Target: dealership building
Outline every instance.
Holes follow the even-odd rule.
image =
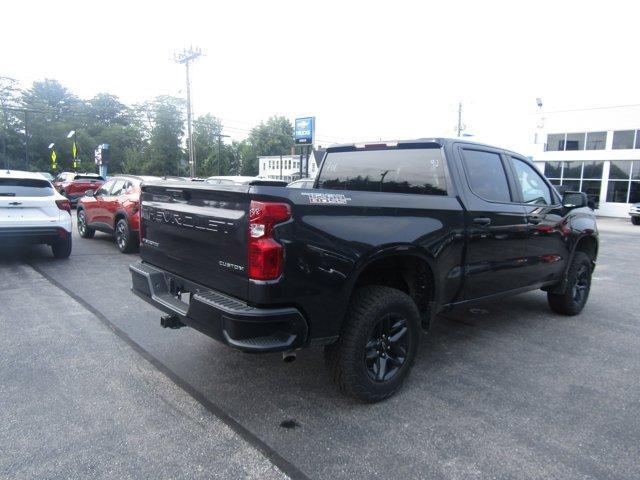
[[[290,182],[301,178],[301,163],[303,175],[308,171],[308,177],[313,178],[316,176],[319,166],[325,151],[322,149],[314,149],[309,156],[309,165],[307,171],[306,159],[306,155],[259,156],[259,176],[265,178],[283,180]]]
[[[598,215],[620,217],[628,217],[630,204],[640,202],[640,106],[623,106],[608,108],[566,112],[541,112],[536,135],[536,151],[532,158],[553,184],[569,186],[573,190],[583,191],[596,202]]]

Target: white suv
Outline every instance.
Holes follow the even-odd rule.
[[[53,254],[56,258],[68,258],[72,249],[72,233],[71,208],[69,200],[56,191],[51,183],[40,174],[36,173],[11,170],[0,170],[0,245],[13,244],[47,244],[51,246]]]

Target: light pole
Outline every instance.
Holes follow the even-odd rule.
[[[534,144],[536,145],[538,144],[544,128],[545,120],[543,113],[543,102],[541,97],[537,97],[536,102],[538,109],[538,121],[536,125],[536,131],[534,139]],[[543,144],[543,151],[544,149],[544,141]]]
[[[196,176],[195,165],[196,161],[192,135],[192,112],[191,103],[190,76],[189,67],[191,62],[202,55],[201,49],[192,47],[188,50],[184,49],[182,53],[175,54],[174,59],[176,63],[184,64],[186,69],[186,84],[187,106],[187,119],[188,141],[190,175],[192,178]]]

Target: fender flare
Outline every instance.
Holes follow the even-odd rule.
[[[435,259],[427,252],[423,249],[413,244],[402,243],[383,246],[375,250],[362,255],[355,263],[353,268],[346,280],[344,290],[347,301],[353,294],[355,285],[362,274],[371,264],[380,260],[390,258],[402,256],[411,256],[426,263],[432,276],[433,286],[433,299],[429,302],[430,306],[430,321],[436,313],[436,307],[440,305],[441,295],[439,284],[437,280],[437,269],[435,263]]]

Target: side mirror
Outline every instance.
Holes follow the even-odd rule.
[[[584,207],[588,206],[588,198],[586,194],[587,193],[571,191],[566,191],[563,195],[562,203],[565,208],[571,209]]]
[[[90,197],[94,197],[94,190],[93,190],[90,189],[85,191],[85,196]]]

